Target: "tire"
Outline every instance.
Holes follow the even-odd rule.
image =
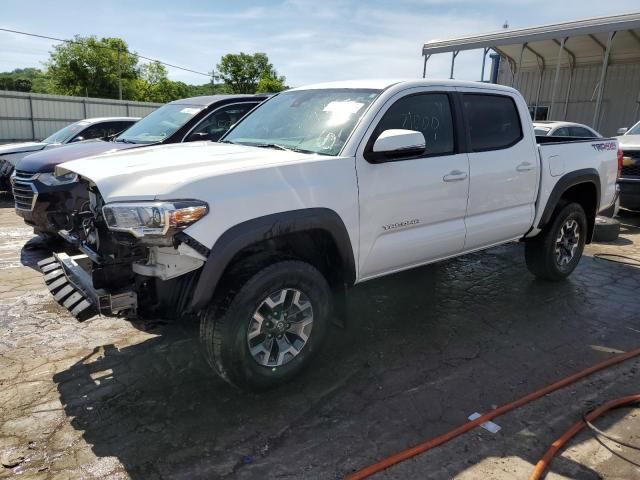
[[[576,203],[570,203],[558,207],[550,224],[540,233],[535,237],[527,241],[525,245],[525,259],[529,271],[539,278],[554,281],[559,281],[569,276],[577,266],[583,253],[587,232],[587,222],[586,215],[582,207]],[[577,232],[575,243],[569,242],[558,245],[558,241],[563,228],[567,229],[562,241],[567,241]],[[558,255],[562,255],[562,261],[559,260]]]
[[[611,242],[617,240],[620,232],[620,222],[612,218],[598,216],[596,218],[593,239],[594,242]]]
[[[331,290],[326,280],[318,270],[309,264],[294,259],[274,263],[260,270],[239,286],[226,307],[221,307],[214,302],[201,318],[200,335],[205,357],[218,375],[228,382],[242,389],[258,391],[274,387],[287,381],[297,374],[306,366],[322,344],[328,327],[331,308]],[[295,315],[295,320],[290,322],[290,317]],[[260,323],[255,318],[263,318]],[[281,344],[289,350],[281,349]],[[291,333],[295,330],[302,333]],[[267,352],[269,344],[272,348]]]

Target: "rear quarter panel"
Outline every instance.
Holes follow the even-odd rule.
[[[594,169],[598,172],[600,179],[600,203],[597,209],[599,211],[611,205],[615,198],[617,174],[617,156],[618,144],[615,138],[598,138],[591,140],[583,140],[555,143],[539,144],[538,148],[541,161],[541,183],[537,201],[536,216],[534,222],[534,226],[538,225],[542,216],[544,209],[554,187],[563,176],[574,171],[586,169]]]

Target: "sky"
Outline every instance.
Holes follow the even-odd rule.
[[[422,75],[421,46],[427,41],[501,30],[506,20],[511,29],[639,10],[638,0],[360,0],[236,0],[232,1],[206,0],[103,1],[99,2],[67,0],[0,0],[0,27],[61,38],[70,38],[77,34],[122,37],[132,50],[143,55],[202,72],[210,72],[225,53],[266,52],[279,74],[286,76],[288,85],[295,86],[334,80],[374,78],[414,78]],[[0,32],[0,71],[29,67],[42,67],[52,46],[52,41]],[[465,80],[479,80],[482,52],[462,52],[457,58],[455,78]],[[429,77],[449,78],[450,54],[433,56],[429,63]],[[209,82],[208,77],[169,68],[170,79],[198,84]]]

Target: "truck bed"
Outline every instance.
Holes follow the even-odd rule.
[[[533,226],[532,234],[537,233],[537,228],[544,213],[544,207],[558,181],[569,182],[572,176],[593,174],[597,174],[600,179],[599,203],[597,212],[606,208],[615,202],[618,164],[617,159],[618,144],[615,138],[575,138],[540,136],[536,136],[540,165],[541,178],[537,199],[536,215]]]

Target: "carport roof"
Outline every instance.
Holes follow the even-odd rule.
[[[554,24],[517,29],[507,29],[497,32],[443,40],[432,40],[423,45],[423,55],[430,55],[434,54],[486,48],[494,50],[514,63],[519,59],[522,48],[526,44],[522,59],[521,67],[536,66],[542,59],[546,65],[554,65],[558,57],[559,45],[562,39],[566,39],[565,46],[566,55],[561,55],[561,62],[566,63],[570,57],[574,63],[601,63],[609,33],[617,32],[611,46],[610,58],[612,62],[636,59],[640,57],[640,12],[592,18]]]

